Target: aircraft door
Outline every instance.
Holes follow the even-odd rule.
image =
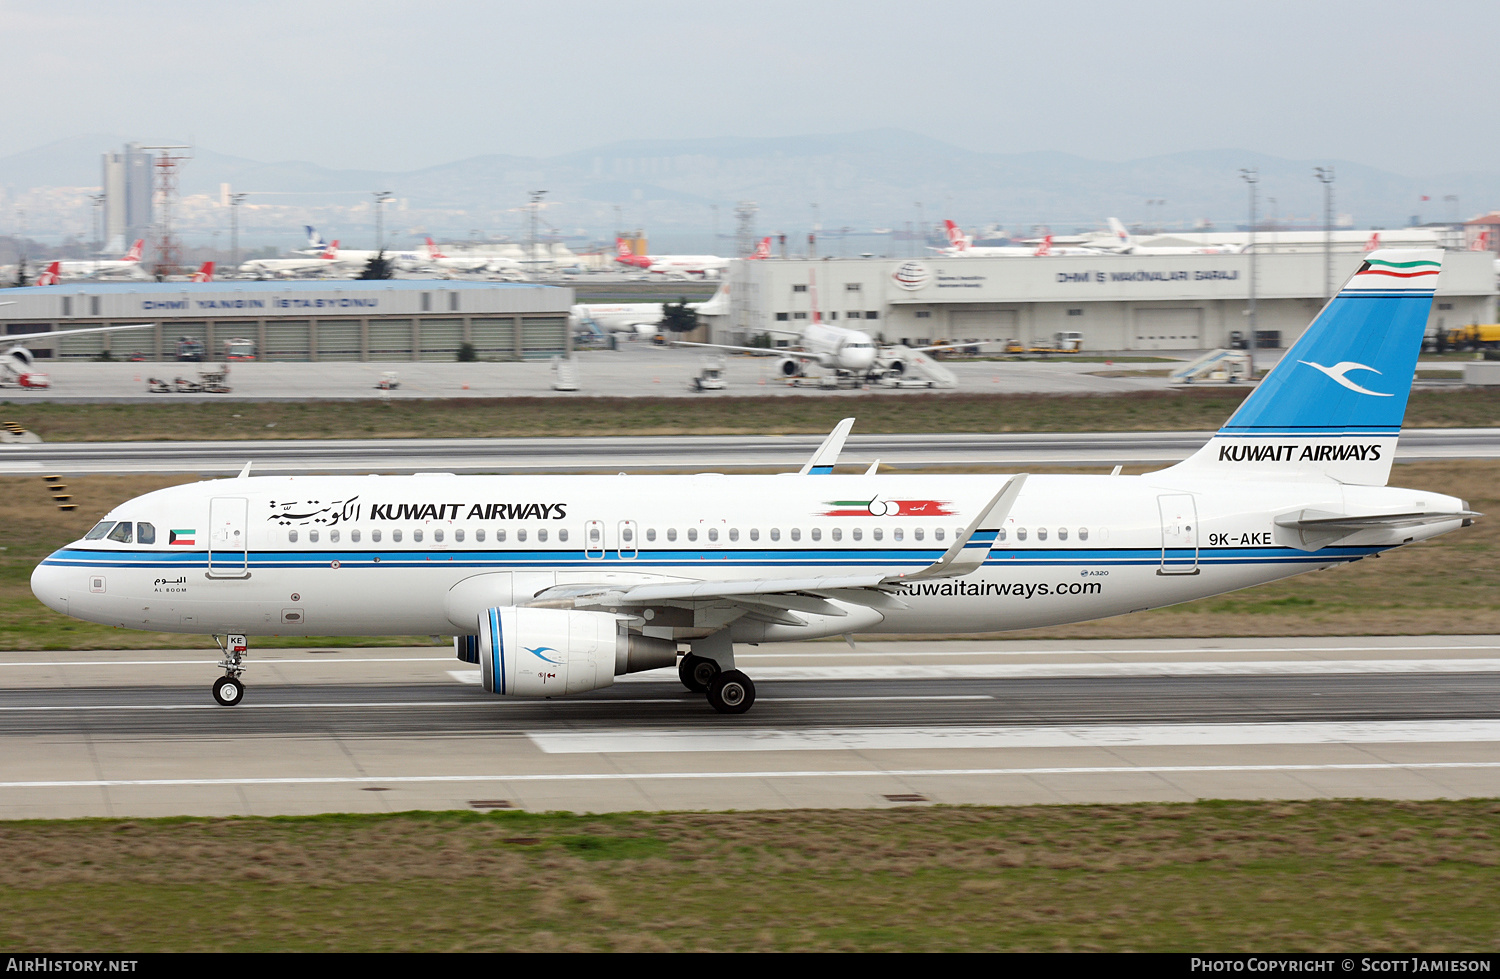
[[[210,502],[210,515],[208,533],[209,555],[208,576],[218,578],[248,578],[248,501],[243,498],[212,498]]]
[[[618,529],[619,536],[617,544],[618,548],[618,557],[623,560],[632,560],[637,557],[638,549],[638,529],[635,521],[631,520],[620,521]]]
[[[588,560],[603,560],[605,546],[602,520],[588,520],[585,525],[584,533],[585,555]]]
[[[1158,574],[1197,574],[1199,570],[1198,524],[1194,497],[1190,494],[1163,494],[1158,497],[1161,522],[1162,542],[1162,558]]]

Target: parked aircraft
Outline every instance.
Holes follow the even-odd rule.
[[[134,324],[81,328],[20,335],[12,338],[10,345],[0,352],[0,382],[16,383],[23,387],[47,387],[46,375],[33,372],[36,356],[26,343],[35,344],[40,341],[50,341],[67,336],[112,332],[155,327],[155,323]]]
[[[645,337],[655,335],[664,316],[664,303],[594,303],[590,304],[576,304],[570,308],[569,320],[571,329],[575,331],[592,325],[607,333],[622,333]],[[725,315],[728,311],[729,284],[724,282],[710,299],[695,303],[686,303],[687,307],[702,316]]]
[[[635,255],[626,239],[616,238],[617,262],[657,274],[697,277],[716,275],[726,268],[732,259],[709,255]],[[747,260],[762,260],[770,257],[770,237],[764,237]]]
[[[1179,255],[1206,254],[1210,255],[1235,254],[1243,251],[1241,247],[1232,245],[1176,246],[1143,246],[1136,244],[1134,238],[1117,218],[1111,217],[1108,221],[1114,236],[1114,247],[1107,249],[1121,254],[1142,255]]]
[[[458,659],[478,667],[483,690],[509,699],[554,697],[608,688],[619,674],[676,667],[680,681],[723,713],[743,713],[755,700],[755,683],[736,667],[735,644],[879,633],[966,634],[1065,624],[1175,604],[1351,562],[1458,529],[1479,516],[1455,496],[1386,486],[1443,252],[1390,249],[1372,253],[1270,374],[1201,450],[1179,465],[1142,475],[863,475],[249,476],[170,487],[121,503],[84,536],[49,555],[33,571],[31,589],[46,606],[71,617],[126,628],[227,637],[214,697],[223,705],[240,703],[249,636],[453,634]]]
[[[62,260],[52,263],[55,269],[49,267],[49,272],[53,272],[63,279],[126,273],[147,278],[147,274],[141,266],[144,244],[144,239],[137,239],[126,253],[119,260]]]
[[[205,261],[199,269],[190,276],[190,281],[195,282],[213,282],[215,263],[212,261]]]
[[[296,258],[272,259],[255,259],[244,262],[239,268],[239,272],[282,277],[294,277],[319,274],[331,274],[348,270],[340,268],[338,247],[340,243],[336,239],[321,254]]]

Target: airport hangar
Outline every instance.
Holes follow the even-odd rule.
[[[175,360],[179,337],[201,340],[208,360],[223,360],[226,340],[254,339],[258,359],[272,361],[454,361],[462,342],[472,343],[480,360],[539,359],[572,352],[567,312],[573,301],[573,289],[525,284],[436,280],[324,281],[157,283],[86,281],[5,290],[0,297],[15,304],[0,307],[5,343],[22,342],[40,359],[93,360],[106,350],[116,360],[143,354],[146,360]],[[47,331],[152,322],[153,328],[47,339]]]
[[[800,331],[812,319],[815,307],[828,324],[863,330],[883,342],[919,346],[946,340],[1018,341],[1029,347],[1044,347],[1060,332],[1080,332],[1085,351],[1115,352],[1229,348],[1233,331],[1247,336],[1251,255],[1101,255],[985,258],[770,260],[734,263],[730,270],[730,314],[713,322],[714,342],[744,344],[765,331]],[[1285,347],[1298,338],[1325,303],[1325,257],[1322,251],[1274,252],[1257,250],[1256,259],[1256,319],[1263,346]],[[1496,279],[1493,253],[1450,251],[1446,253],[1428,329],[1495,321]],[[1336,291],[1364,259],[1363,251],[1333,251],[1331,286]]]

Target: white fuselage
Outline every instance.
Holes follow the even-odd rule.
[[[132,540],[79,540],[49,556],[32,574],[32,590],[47,606],[73,617],[131,629],[201,634],[298,635],[470,634],[488,607],[523,605],[541,589],[577,582],[676,582],[860,574],[909,575],[933,564],[987,505],[1007,477],[986,475],[768,476],[430,476],[258,477],[202,482],[156,491],[116,507],[104,523],[131,523]],[[1460,527],[1463,502],[1440,494],[1394,488],[1345,486],[1327,479],[1289,482],[1213,477],[1173,469],[1142,476],[1031,476],[982,566],[963,577],[912,582],[898,589],[890,606],[843,605],[844,615],[801,613],[787,621],[728,616],[733,641],[751,642],[870,632],[964,634],[1055,625],[1179,603],[1346,562]],[[1455,519],[1407,531],[1400,538],[1300,550],[1275,519],[1305,510],[1339,512],[1453,511]],[[668,602],[645,617],[647,630],[669,639],[703,634],[716,609]],[[151,543],[140,543],[141,524],[149,524]]]

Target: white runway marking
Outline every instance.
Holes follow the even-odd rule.
[[[526,732],[536,747],[549,754],[606,754],[656,752],[705,752],[833,750],[926,750],[1085,747],[1207,746],[1472,742],[1500,742],[1500,720],[1439,720],[1429,721],[1331,722],[1059,726],[1049,727],[858,728],[793,730],[761,729],[637,730]]]
[[[1500,762],[1416,762],[1412,763],[1367,763],[1168,766],[1127,766],[937,769],[785,770],[718,772],[487,774],[402,776],[349,776],[185,779],[114,779],[0,782],[1,789],[219,786],[370,784],[470,783],[589,782],[827,778],[880,778],[1129,774],[1155,775],[1266,772],[1409,771],[1500,768]]]
[[[458,701],[403,702],[240,703],[232,708],[237,711],[307,709],[437,708],[458,707],[463,708],[486,707],[490,708],[519,707],[541,703],[539,698],[517,699],[494,698]],[[213,711],[229,709],[213,703],[189,704],[109,704],[42,706],[0,706],[0,712],[184,711]],[[893,695],[760,698],[760,702],[816,703],[823,702],[987,701],[995,699],[990,695]],[[691,696],[684,691],[683,696],[670,698],[633,698],[615,703],[627,705],[670,703],[691,703]],[[554,707],[595,705],[606,702],[599,699],[580,698],[545,700]]]

